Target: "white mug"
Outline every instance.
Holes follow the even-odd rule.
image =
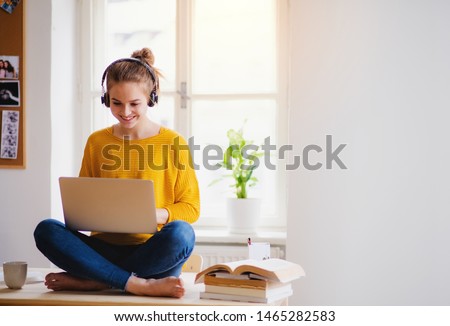
[[[21,289],[25,283],[27,275],[27,263],[22,261],[13,261],[9,262],[3,262],[3,272],[5,284],[12,289]]]

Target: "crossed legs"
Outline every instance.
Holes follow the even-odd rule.
[[[51,273],[46,276],[45,284],[48,288],[56,291],[65,290],[98,290],[108,288],[118,288],[139,295],[182,297],[184,293],[183,282],[178,278],[182,266],[192,252],[195,240],[195,236],[191,226],[187,222],[175,221],[167,224],[163,229],[152,236],[148,241],[141,245],[131,246],[123,246],[113,245],[92,237],[67,229],[63,223],[52,219],[47,219],[38,224],[34,234],[37,247],[45,256],[57,266],[67,272],[61,273]]]

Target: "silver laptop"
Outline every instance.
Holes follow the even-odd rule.
[[[153,182],[149,180],[110,178],[61,177],[59,181],[65,222],[70,229],[81,231],[90,231],[124,233],[155,233],[157,229],[156,210],[155,204]]]

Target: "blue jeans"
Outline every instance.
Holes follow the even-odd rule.
[[[112,287],[124,290],[129,277],[133,274],[143,278],[161,278],[169,276],[179,276],[183,265],[190,255],[194,247],[195,241],[195,235],[191,225],[183,221],[174,221],[167,224],[143,244],[135,245],[115,245],[67,228],[63,223],[53,219],[46,219],[39,223],[36,228],[34,234],[36,246],[52,263],[74,276],[94,280],[108,285]]]

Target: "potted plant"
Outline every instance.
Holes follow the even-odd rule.
[[[260,198],[252,198],[248,197],[248,192],[249,188],[254,186],[258,181],[254,174],[255,169],[259,166],[259,162],[258,158],[263,155],[259,147],[243,136],[243,126],[239,130],[229,129],[227,135],[229,144],[223,155],[223,160],[219,163],[222,168],[230,172],[212,183],[213,184],[226,178],[232,180],[230,187],[232,187],[235,196],[227,199],[227,211],[228,225],[230,232],[250,234],[255,233],[260,214],[261,201]]]

